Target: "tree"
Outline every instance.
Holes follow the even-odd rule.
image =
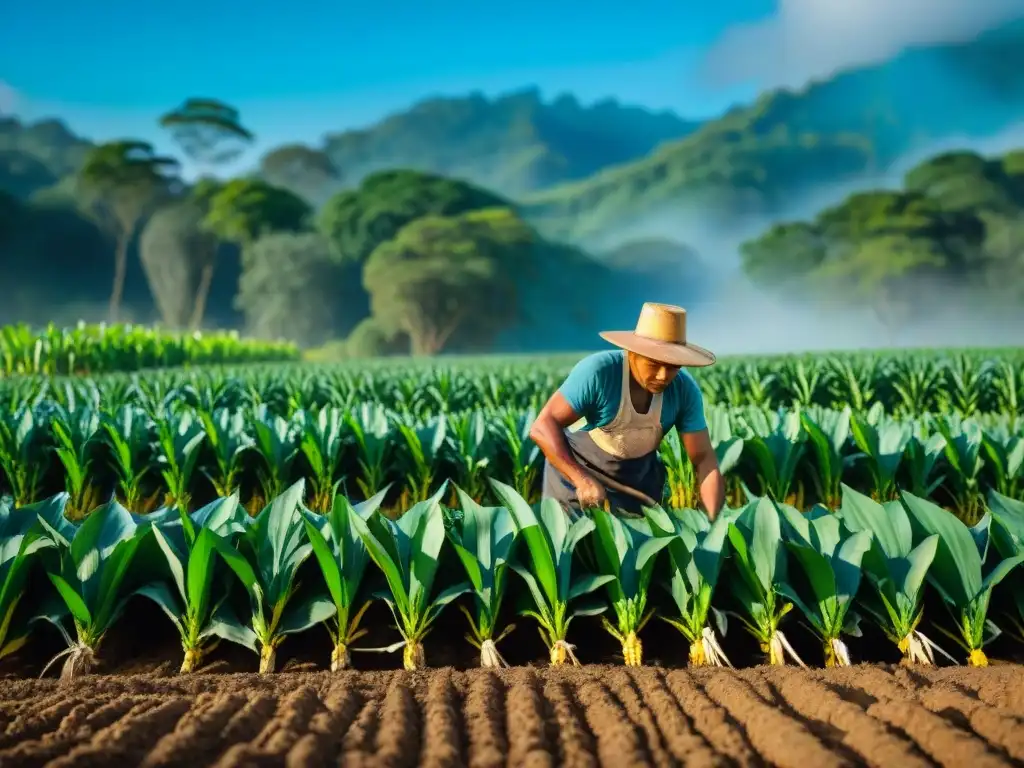
[[[248,332],[262,338],[289,338],[301,344],[318,344],[330,337],[333,324],[333,294],[336,282],[329,244],[317,233],[294,233],[280,232],[265,235],[246,245],[242,253],[243,268],[235,306],[244,313]]]
[[[1013,185],[1000,160],[989,160],[974,152],[968,151],[947,152],[922,162],[906,174],[904,185],[907,190],[920,193],[946,210],[976,213],[984,210],[1004,214],[1015,211],[1019,206],[1014,194]]]
[[[238,178],[221,185],[211,181],[196,190],[195,194],[208,207],[204,225],[222,240],[236,243],[243,247],[252,243],[262,235],[278,232],[294,232],[304,228],[311,213],[311,208],[306,202],[287,190],[272,185],[260,179]]]
[[[141,261],[163,321],[168,327],[197,329],[201,324],[206,295],[209,289],[208,265],[212,263],[210,253],[215,253],[218,246],[216,238],[202,228],[203,210],[192,198],[185,198],[160,209],[149,219],[141,234],[139,248]]]
[[[320,212],[318,226],[331,243],[339,260],[362,264],[379,245],[393,238],[406,224],[425,216],[452,217],[469,211],[495,207],[509,207],[510,203],[497,195],[462,181],[410,170],[384,171],[367,177],[358,189],[342,192],[329,199]]]
[[[290,144],[279,147],[264,155],[260,162],[260,175],[269,183],[292,191],[313,205],[319,205],[325,202],[332,190],[337,188],[341,180],[339,172],[325,152],[299,144]]]
[[[190,98],[177,108],[163,115],[159,122],[162,127],[169,129],[173,137],[186,154],[198,164],[208,166],[221,165],[236,159],[255,138],[253,134],[241,124],[238,110],[220,101],[206,98]]]
[[[156,155],[151,144],[132,140],[121,140],[99,145],[89,152],[78,175],[79,189],[85,197],[86,206],[102,227],[115,237],[115,267],[108,309],[110,322],[117,322],[121,304],[127,267],[128,249],[139,223],[157,203],[169,194],[175,180],[167,174],[178,169],[178,162],[172,158]]]
[[[773,225],[762,237],[740,245],[740,253],[742,268],[751,281],[758,285],[779,287],[796,278],[801,279],[820,266],[826,258],[827,248],[825,238],[811,223],[793,222]]]
[[[417,219],[400,230],[395,238],[378,245],[364,266],[363,283],[370,296],[373,314],[385,330],[400,330],[408,334],[413,355],[430,355],[439,353],[457,330],[470,330],[475,344],[486,344],[520,317],[518,277],[532,268],[534,236],[532,230],[509,209],[471,211],[453,217],[427,216]]]

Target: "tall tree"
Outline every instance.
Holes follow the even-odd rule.
[[[151,144],[133,140],[121,140],[98,145],[89,152],[78,175],[78,187],[84,198],[85,207],[115,239],[115,265],[108,312],[110,323],[118,320],[127,270],[128,250],[138,225],[156,204],[172,192],[176,179],[168,174],[177,170],[179,164],[175,159],[156,155]]]
[[[209,266],[218,245],[216,238],[202,227],[204,212],[192,197],[186,197],[160,209],[150,217],[142,231],[139,242],[139,254],[152,293],[164,323],[169,327],[197,329],[201,321],[202,309],[196,306],[198,301],[204,300],[209,288]]]
[[[159,121],[161,126],[170,130],[172,136],[189,158],[199,165],[209,169],[237,159],[247,146],[253,142],[255,136],[241,124],[238,110],[220,101],[206,98],[190,98],[177,108],[163,115]]]
[[[300,144],[289,144],[277,148],[264,155],[260,162],[260,175],[271,184],[292,191],[313,205],[318,206],[324,203],[332,191],[339,187],[341,180],[340,173],[326,153]]]
[[[160,118],[159,124],[168,130],[187,156],[207,174],[196,186],[193,193],[194,201],[206,211],[212,198],[223,186],[209,175],[217,168],[238,158],[256,137],[241,122],[239,110],[216,99],[192,97]],[[214,275],[218,250],[216,243],[207,240],[195,244],[203,249],[197,254],[202,265],[189,325],[194,331],[201,325]]]
[[[428,216],[417,219],[400,230],[395,238],[379,245],[370,256],[364,267],[364,285],[370,296],[372,311],[385,330],[400,330],[407,334],[413,355],[431,355],[440,352],[457,331],[462,336],[470,332],[475,345],[484,346],[521,317],[518,275],[532,271],[534,236],[532,230],[508,209],[470,211],[455,217]]]

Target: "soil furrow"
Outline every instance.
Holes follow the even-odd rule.
[[[509,752],[505,726],[505,689],[496,673],[483,669],[471,678],[464,705],[464,718],[468,747],[467,765],[471,768],[498,768],[505,765],[505,755]]]
[[[28,710],[12,719],[4,733],[0,735],[0,749],[7,747],[26,740],[36,739],[44,734],[58,729],[62,721],[81,704],[89,701],[87,696],[76,696],[66,697],[62,700],[48,700],[47,705],[37,710]]]
[[[641,696],[653,712],[656,724],[664,738],[668,748],[675,759],[689,766],[723,766],[728,764],[728,759],[723,755],[718,754],[695,729],[671,693],[667,688],[663,676],[658,672],[649,672],[634,672],[633,678]]]
[[[173,729],[178,721],[191,708],[192,700],[182,697],[155,699],[140,704],[110,726],[95,733],[89,742],[78,746],[65,755],[51,762],[49,768],[69,768],[73,766],[80,768],[84,766],[137,765],[151,746],[154,733],[166,732]]]
[[[552,712],[557,732],[558,746],[558,764],[566,768],[593,768],[598,765],[593,737],[586,726],[583,714],[574,697],[572,687],[564,681],[550,681],[545,685],[544,694]]]
[[[462,743],[461,706],[460,697],[454,686],[450,669],[439,672],[430,680],[423,715],[423,729],[422,748],[418,764],[432,768],[442,768],[446,766],[461,765],[465,763],[462,753]]]
[[[508,760],[509,764],[519,766],[531,766],[529,768],[552,767],[555,763],[551,747],[547,740],[544,709],[536,674],[531,670],[516,670],[507,697],[507,732],[509,739]]]
[[[386,696],[382,707],[374,763],[385,768],[399,768],[416,765],[419,755],[421,738],[418,707],[406,676],[402,674],[395,676]]]
[[[696,683],[687,670],[673,670],[665,676],[666,685],[683,711],[692,721],[696,729],[714,750],[741,765],[757,765],[761,762],[750,743],[744,730],[725,710],[714,703]]]
[[[309,768],[326,767],[336,763],[345,735],[358,714],[362,698],[356,691],[339,687],[337,690],[331,689],[325,700],[326,710],[315,715],[310,722],[310,732],[301,737],[287,754],[285,762],[289,768]]]
[[[981,738],[1003,749],[1011,757],[1024,763],[1024,724],[1016,717],[1002,713],[982,702],[947,688],[936,687],[922,693],[919,697],[920,703],[927,709],[955,723],[968,727]]]
[[[704,689],[710,698],[725,709],[746,728],[748,738],[753,746],[766,761],[782,768],[804,768],[808,765],[819,767],[852,765],[850,761],[830,750],[807,728],[767,703],[748,685],[737,677],[720,674],[711,677],[705,682]]]
[[[910,701],[880,701],[868,707],[868,714],[906,733],[933,760],[944,766],[970,766],[974,768],[992,768],[1009,765],[1008,761],[988,749],[984,743],[970,734],[956,727],[947,720]]]
[[[196,700],[192,710],[179,721],[175,729],[161,738],[140,764],[140,768],[167,768],[187,766],[219,754],[221,750],[221,734],[246,702],[245,697],[239,694],[229,694],[222,696],[212,693],[202,693]]]
[[[805,675],[785,673],[774,677],[775,686],[788,705],[802,717],[822,722],[838,730],[840,742],[867,764],[880,766],[899,765],[904,768],[926,768],[932,763],[918,753],[912,744],[889,731],[886,726],[868,715],[863,709],[841,697],[816,680],[809,679]]]
[[[652,765],[651,756],[639,731],[625,714],[620,703],[602,683],[595,681],[583,683],[578,694],[588,722],[596,737],[598,755],[603,765],[628,765],[633,766]]]
[[[667,768],[674,764],[674,759],[667,749],[653,712],[638,694],[633,680],[624,667],[614,671],[608,678],[609,686],[612,694],[620,703],[632,723],[643,733],[652,764],[660,768]]]

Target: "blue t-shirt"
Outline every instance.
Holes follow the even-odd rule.
[[[575,365],[559,390],[576,413],[586,420],[583,430],[606,426],[614,420],[619,410],[622,386],[622,366],[628,364],[624,350],[610,350],[591,354]],[[707,427],[703,406],[703,398],[697,383],[685,369],[681,369],[663,393],[661,417],[663,432],[668,433],[674,425],[679,434],[701,431]]]

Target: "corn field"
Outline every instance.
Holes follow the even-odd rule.
[[[0,377],[21,374],[55,375],[101,373],[196,365],[246,363],[297,360],[300,355],[295,344],[241,339],[236,332],[194,333],[185,334],[132,325],[88,325],[81,322],[77,327],[67,328],[51,325],[39,330],[26,325],[0,326]]]

